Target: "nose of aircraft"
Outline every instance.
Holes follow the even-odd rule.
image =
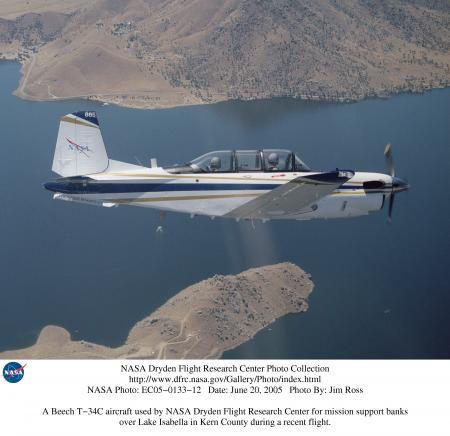
[[[395,192],[399,192],[404,191],[409,189],[410,185],[404,180],[398,177],[394,177],[396,176],[392,177],[392,183],[393,191]]]

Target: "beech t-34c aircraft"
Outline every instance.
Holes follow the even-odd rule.
[[[385,154],[389,175],[385,174],[339,170],[324,172],[310,169],[297,155],[288,150],[280,149],[217,151],[205,154],[186,164],[160,168],[153,158],[151,168],[108,159],[95,112],[78,112],[62,117],[60,124],[52,170],[63,177],[44,184],[45,188],[54,192],[54,199],[86,203],[109,207],[121,205],[145,206],[161,210],[214,217],[227,217],[237,219],[259,219],[265,221],[273,219],[285,219],[340,218],[366,215],[383,207],[385,199],[389,199],[389,221],[391,217],[395,193],[410,188],[406,182],[395,176],[390,144],[386,146]]]

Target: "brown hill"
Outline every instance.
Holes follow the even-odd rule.
[[[114,349],[83,341],[72,341],[68,332],[61,327],[47,326],[42,330],[36,343],[32,346],[21,350],[7,351],[0,353],[0,359],[17,358],[211,358],[219,358],[224,351],[232,349],[252,338],[257,332],[270,324],[276,319],[289,313],[305,312],[308,308],[308,298],[313,288],[310,276],[297,266],[289,263],[282,263],[248,270],[234,276],[215,276],[184,289],[132,328],[124,345]]]
[[[91,2],[91,0],[0,0],[0,17],[10,19],[14,19],[29,12],[40,13],[50,11],[66,13],[70,13]]]
[[[317,99],[353,99],[410,90],[418,91],[432,87],[448,86],[450,82],[450,4],[443,0],[385,0],[377,2],[361,0],[97,0],[86,4],[70,15],[53,19],[55,31],[33,43],[37,54],[28,53],[22,83],[17,95],[29,98],[44,99],[84,96],[139,107],[160,107],[234,99],[246,99],[288,96]],[[22,49],[31,46],[30,42],[5,29],[0,22],[0,52],[6,32],[10,39],[19,39]],[[32,23],[24,31],[35,35],[37,25]]]

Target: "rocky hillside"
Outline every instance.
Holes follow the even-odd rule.
[[[351,100],[373,95],[385,95],[401,91],[418,91],[450,84],[450,3],[445,0],[242,0],[97,0],[83,4],[76,12],[27,14],[12,20],[1,20],[0,25],[0,53],[17,49],[24,62],[24,79],[17,93],[24,98],[46,99],[82,96],[138,107],[161,107],[235,99],[247,99],[288,96],[312,99]]]
[[[184,289],[132,328],[125,344],[113,349],[100,345],[83,341],[72,341],[69,332],[60,327],[48,326],[42,330],[36,343],[27,349],[0,352],[0,359],[17,358],[126,358],[189,359],[219,358],[224,351],[232,349],[249,340],[259,331],[286,314],[304,312],[308,309],[308,298],[314,287],[309,275],[297,266],[289,263],[282,263],[248,270],[234,276],[215,276]]]

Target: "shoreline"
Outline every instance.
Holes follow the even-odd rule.
[[[287,262],[250,269],[236,275],[217,275],[185,288],[132,327],[125,342],[118,347],[114,348],[81,340],[73,341],[69,332],[63,327],[48,325],[41,330],[34,345],[18,350],[7,350],[0,353],[0,359],[16,358],[51,359],[102,359],[106,358],[141,359],[216,359],[221,357],[225,351],[231,350],[254,338],[257,333],[271,324],[277,319],[290,313],[299,313],[308,311],[308,298],[314,287],[309,274],[294,264]]]
[[[307,102],[326,103],[355,103],[369,99],[388,99],[399,95],[414,94],[423,94],[433,90],[450,88],[450,81],[437,84],[422,84],[422,86],[408,87],[393,87],[388,90],[384,89],[363,94],[347,96],[325,95],[319,96],[315,95],[297,94],[266,95],[229,97],[219,94],[207,100],[195,99],[181,102],[161,101],[160,95],[166,96],[170,93],[183,97],[189,94],[189,89],[181,90],[157,90],[145,91],[140,94],[133,93],[119,92],[108,94],[85,94],[81,93],[68,96],[59,96],[51,94],[48,98],[30,95],[25,91],[28,79],[35,60],[35,56],[27,57],[25,62],[16,55],[0,57],[0,62],[14,62],[20,64],[20,75],[18,87],[11,93],[19,98],[27,101],[44,102],[56,102],[76,100],[83,100],[96,102],[102,105],[114,105],[125,108],[147,110],[169,109],[194,106],[208,105],[227,102],[253,102],[283,98]],[[157,99],[158,103],[149,103],[149,101]]]

